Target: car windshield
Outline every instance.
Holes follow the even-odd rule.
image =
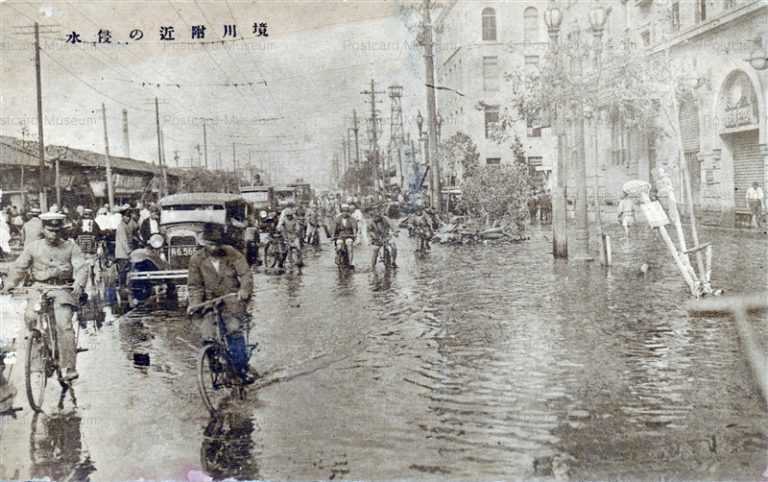
[[[182,205],[178,205],[164,206],[163,209],[169,211],[194,211],[217,210],[223,210],[225,209],[224,205],[218,204],[184,204]]]

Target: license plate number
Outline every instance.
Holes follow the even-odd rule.
[[[171,256],[191,256],[196,252],[197,248],[195,247],[171,247]]]

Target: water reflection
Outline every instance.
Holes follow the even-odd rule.
[[[253,419],[246,414],[229,411],[218,417],[212,417],[204,430],[201,451],[201,465],[208,474],[216,480],[228,478],[234,478],[242,480],[255,480],[260,478],[256,452],[253,437],[255,426]]]
[[[53,480],[90,480],[90,475],[97,470],[82,440],[81,427],[81,417],[75,412],[48,415],[37,413],[33,416],[30,431],[30,459],[32,463],[31,472],[31,478],[49,478]]]

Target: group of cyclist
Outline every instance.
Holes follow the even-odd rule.
[[[6,294],[26,280],[30,290],[24,319],[29,330],[33,329],[37,319],[36,307],[44,294],[51,299],[59,347],[59,360],[62,381],[69,383],[78,378],[76,367],[76,340],[72,322],[74,313],[83,301],[88,275],[89,262],[79,240],[84,236],[90,236],[97,240],[107,238],[114,231],[118,252],[143,243],[143,238],[152,236],[158,228],[157,212],[153,208],[146,218],[138,222],[138,210],[125,208],[115,209],[117,227],[112,231],[112,224],[103,222],[105,212],[100,213],[102,224],[93,218],[91,210],[83,210],[75,223],[61,212],[30,212],[30,220],[22,227],[24,244],[22,252],[13,265],[2,288],[2,293]],[[246,385],[256,379],[248,364],[249,355],[243,330],[249,319],[247,305],[252,295],[253,283],[249,265],[244,254],[231,246],[221,226],[207,223],[198,239],[202,247],[190,258],[188,276],[189,307],[231,293],[237,296],[227,302],[222,315],[226,328],[226,340],[233,364]],[[288,206],[279,215],[265,212],[258,221],[258,229],[282,240],[281,251],[294,249],[298,257],[298,266],[303,264],[302,249],[304,244],[318,242],[320,227],[324,228],[327,237],[334,242],[335,252],[346,251],[350,265],[354,262],[355,246],[360,239],[362,218],[358,209],[348,203],[341,203],[333,219],[333,230],[328,227],[329,212],[314,205],[307,208]],[[388,250],[390,267],[397,267],[397,247],[393,239],[398,236],[399,228],[380,209],[374,212],[370,224],[363,227],[371,243],[371,268],[375,269],[381,250]],[[409,231],[418,239],[420,249],[429,249],[429,242],[434,232],[433,219],[420,207],[408,222]],[[210,338],[212,325],[209,318],[201,323],[204,339]],[[112,256],[120,257],[121,253],[113,252]]]

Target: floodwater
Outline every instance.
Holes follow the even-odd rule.
[[[550,255],[549,231],[534,226],[531,241],[516,244],[446,247],[437,245],[423,258],[415,259],[410,239],[400,235],[400,269],[392,273],[367,268],[367,249],[356,252],[357,273],[338,274],[329,247],[307,253],[304,274],[257,275],[250,338],[261,345],[250,361],[264,376],[244,401],[231,404],[220,420],[208,417],[195,386],[195,358],[200,341],[195,326],[174,306],[149,305],[120,316],[105,315],[99,298],[85,311],[79,344],[89,350],[78,355],[77,409],[68,397],[62,409],[34,417],[24,398],[20,359],[9,376],[19,390],[15,403],[26,408],[15,417],[0,418],[0,479],[52,477],[59,480],[186,479],[201,471],[215,478],[262,479],[523,478],[758,479],[768,465],[768,413],[740,346],[734,323],[727,317],[689,317],[684,310],[687,290],[659,239],[646,230],[629,244],[614,240],[614,265],[608,272],[598,264],[555,262]],[[767,290],[765,239],[741,231],[703,231],[702,239],[715,245],[713,284],[729,293]],[[750,319],[764,346],[768,340],[766,316]]]

